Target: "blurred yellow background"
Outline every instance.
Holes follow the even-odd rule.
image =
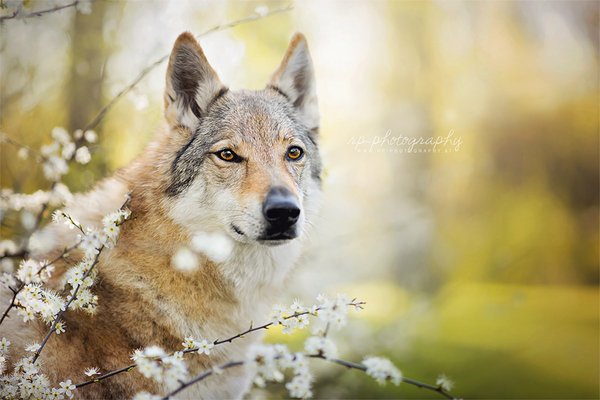
[[[286,302],[298,296],[307,305],[319,293],[345,292],[367,302],[364,312],[351,317],[348,326],[336,333],[341,358],[356,361],[373,354],[389,356],[407,377],[432,383],[443,372],[457,383],[451,393],[464,398],[511,399],[531,398],[558,399],[599,398],[599,89],[598,80],[599,2],[593,1],[297,1],[292,10],[205,36],[199,41],[220,78],[233,89],[261,89],[280,61],[295,30],[305,33],[315,65],[322,118],[321,145],[325,165],[324,200],[305,257],[289,281]],[[1,28],[1,129],[4,134],[35,149],[50,142],[51,128],[61,125],[71,132],[86,125],[98,111],[154,61],[169,53],[176,36],[186,29],[198,34],[218,24],[293,4],[286,2],[196,1],[95,2],[89,16],[69,9],[22,21],[5,21]],[[64,180],[73,192],[82,191],[139,155],[161,119],[165,64],[155,69],[109,111],[96,130],[101,138],[90,165],[72,168]],[[315,383],[316,398],[433,398],[436,394],[405,385],[381,387],[364,374],[313,361],[320,380]],[[1,187],[27,193],[50,187],[33,159],[20,160],[11,144],[1,144]],[[452,131],[455,145],[417,145],[408,153],[408,145],[354,143],[382,139],[388,131],[392,137],[445,139]],[[17,238],[25,233],[20,224],[29,217],[10,213],[3,216],[2,238]],[[276,398],[288,395],[281,384],[253,392],[253,398]],[[271,330],[267,339],[300,347],[303,332],[289,338]],[[45,10],[51,3],[33,1],[30,7]]]

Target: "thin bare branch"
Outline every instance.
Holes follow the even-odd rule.
[[[106,114],[114,105],[119,100],[126,94],[132,90],[146,75],[159,65],[168,60],[170,54],[166,54],[147,67],[135,78],[133,82],[118,93],[96,116],[83,130],[84,132],[95,128]],[[289,7],[272,11],[268,13],[260,15],[259,14],[236,20],[226,24],[216,26],[196,36],[197,39],[212,33],[236,26],[243,23],[262,19],[272,15],[289,11],[293,9],[293,5]]]
[[[1,134],[0,141],[2,142],[6,142],[14,146],[19,148],[26,149],[31,155],[35,156],[36,160],[39,162],[48,160],[48,158],[40,153],[34,150],[30,147],[22,144],[6,135],[7,134]]]
[[[167,400],[171,397],[175,395],[186,388],[208,377],[215,373],[214,369],[211,369],[191,380],[182,384],[179,388],[166,395],[162,400]],[[245,364],[245,361],[237,361],[235,362],[229,362],[221,365],[218,369],[224,370],[236,366],[240,366]]]
[[[55,7],[36,12],[32,12],[24,16],[23,18],[29,18],[40,17],[46,14],[62,10],[68,8],[76,6],[82,1],[78,1],[60,6]],[[0,17],[0,22],[6,20],[15,19],[20,11],[16,9],[12,14]],[[90,2],[101,1],[99,0],[90,0]]]
[[[5,311],[0,319],[0,325],[8,315],[8,314],[10,311],[15,305],[15,301],[18,294],[21,289],[22,285],[21,286],[19,289],[15,289],[11,288],[9,289],[13,292],[13,296],[11,302]]]

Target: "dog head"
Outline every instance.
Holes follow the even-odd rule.
[[[300,236],[306,224],[307,213],[316,213],[314,201],[320,190],[321,163],[317,145],[319,118],[314,72],[305,37],[299,33],[295,34],[282,62],[270,79],[264,90],[231,92],[223,85],[207,60],[199,44],[190,33],[183,33],[176,41],[169,61],[164,99],[166,118],[171,135],[182,143],[172,155],[167,181],[162,188],[169,199],[169,216],[191,232],[200,231],[225,232],[237,241],[267,245],[283,244]]]

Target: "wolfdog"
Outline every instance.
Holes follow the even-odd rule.
[[[64,315],[66,332],[52,335],[41,354],[44,370],[54,387],[69,378],[73,383],[88,381],[84,369],[97,366],[102,374],[130,365],[132,350],[156,344],[168,352],[182,350],[183,338],[190,335],[210,341],[231,337],[247,329],[251,322],[265,321],[270,306],[282,290],[288,273],[298,259],[310,217],[316,213],[320,199],[321,162],[317,144],[319,117],[314,70],[304,35],[296,32],[280,66],[272,75],[263,91],[230,91],[220,81],[193,35],[187,32],[179,35],[169,58],[164,96],[164,123],[143,153],[136,160],[99,184],[88,193],[76,195],[64,210],[86,227],[102,226],[102,217],[120,208],[128,195],[132,219],[122,224],[116,247],[103,249],[98,262],[99,276],[91,291],[98,296],[98,313],[92,317],[69,309]],[[164,396],[168,389],[133,370],[75,390],[76,399],[127,399],[142,390]],[[232,368],[201,382],[179,394],[177,398],[240,398],[252,383],[243,368]],[[261,338],[255,333],[213,349],[210,355],[190,354],[186,357],[189,376],[195,376],[215,365],[231,360],[243,360],[247,347]],[[37,320],[26,324],[15,315],[0,326],[0,338],[5,336],[12,342],[9,365],[24,356],[23,348],[30,342],[41,342],[49,328]],[[192,271],[181,271],[171,265],[175,253],[199,235],[228,243],[229,253],[217,255],[198,253],[199,267]],[[50,259],[76,240],[76,232],[60,224],[51,224],[32,240],[35,259]],[[76,252],[57,266],[49,286],[61,290],[61,275],[78,260]],[[1,299],[4,310],[10,298],[5,290]]]

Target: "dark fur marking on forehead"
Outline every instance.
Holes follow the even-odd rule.
[[[206,151],[201,152],[200,156],[196,158],[182,160],[182,158],[188,149],[198,137],[201,129],[201,124],[196,130],[190,139],[178,152],[171,166],[171,174],[172,176],[171,183],[164,192],[170,196],[174,196],[182,192],[191,185],[195,176],[195,170],[203,161],[206,155]],[[212,99],[207,108],[206,113],[208,115],[209,109],[221,98],[227,93],[229,89],[223,86],[215,95]],[[214,144],[210,143],[200,147],[205,150]]]
[[[165,193],[170,196],[175,196],[181,193],[191,185],[196,174],[198,168],[203,162],[207,154],[208,150],[213,144],[213,142],[197,145],[194,143],[200,134],[197,130],[187,143],[179,149],[171,166],[171,177],[169,186],[165,189]],[[190,152],[187,151],[192,145],[195,149]],[[193,152],[193,156],[188,155]]]
[[[216,93],[209,103],[207,107],[207,112],[208,114],[208,109],[215,103],[230,90],[226,87],[223,87]]]
[[[291,101],[290,100],[289,96],[282,91],[278,86],[274,85],[268,85],[267,88],[272,90],[278,93],[284,97],[285,97],[287,101]]]

